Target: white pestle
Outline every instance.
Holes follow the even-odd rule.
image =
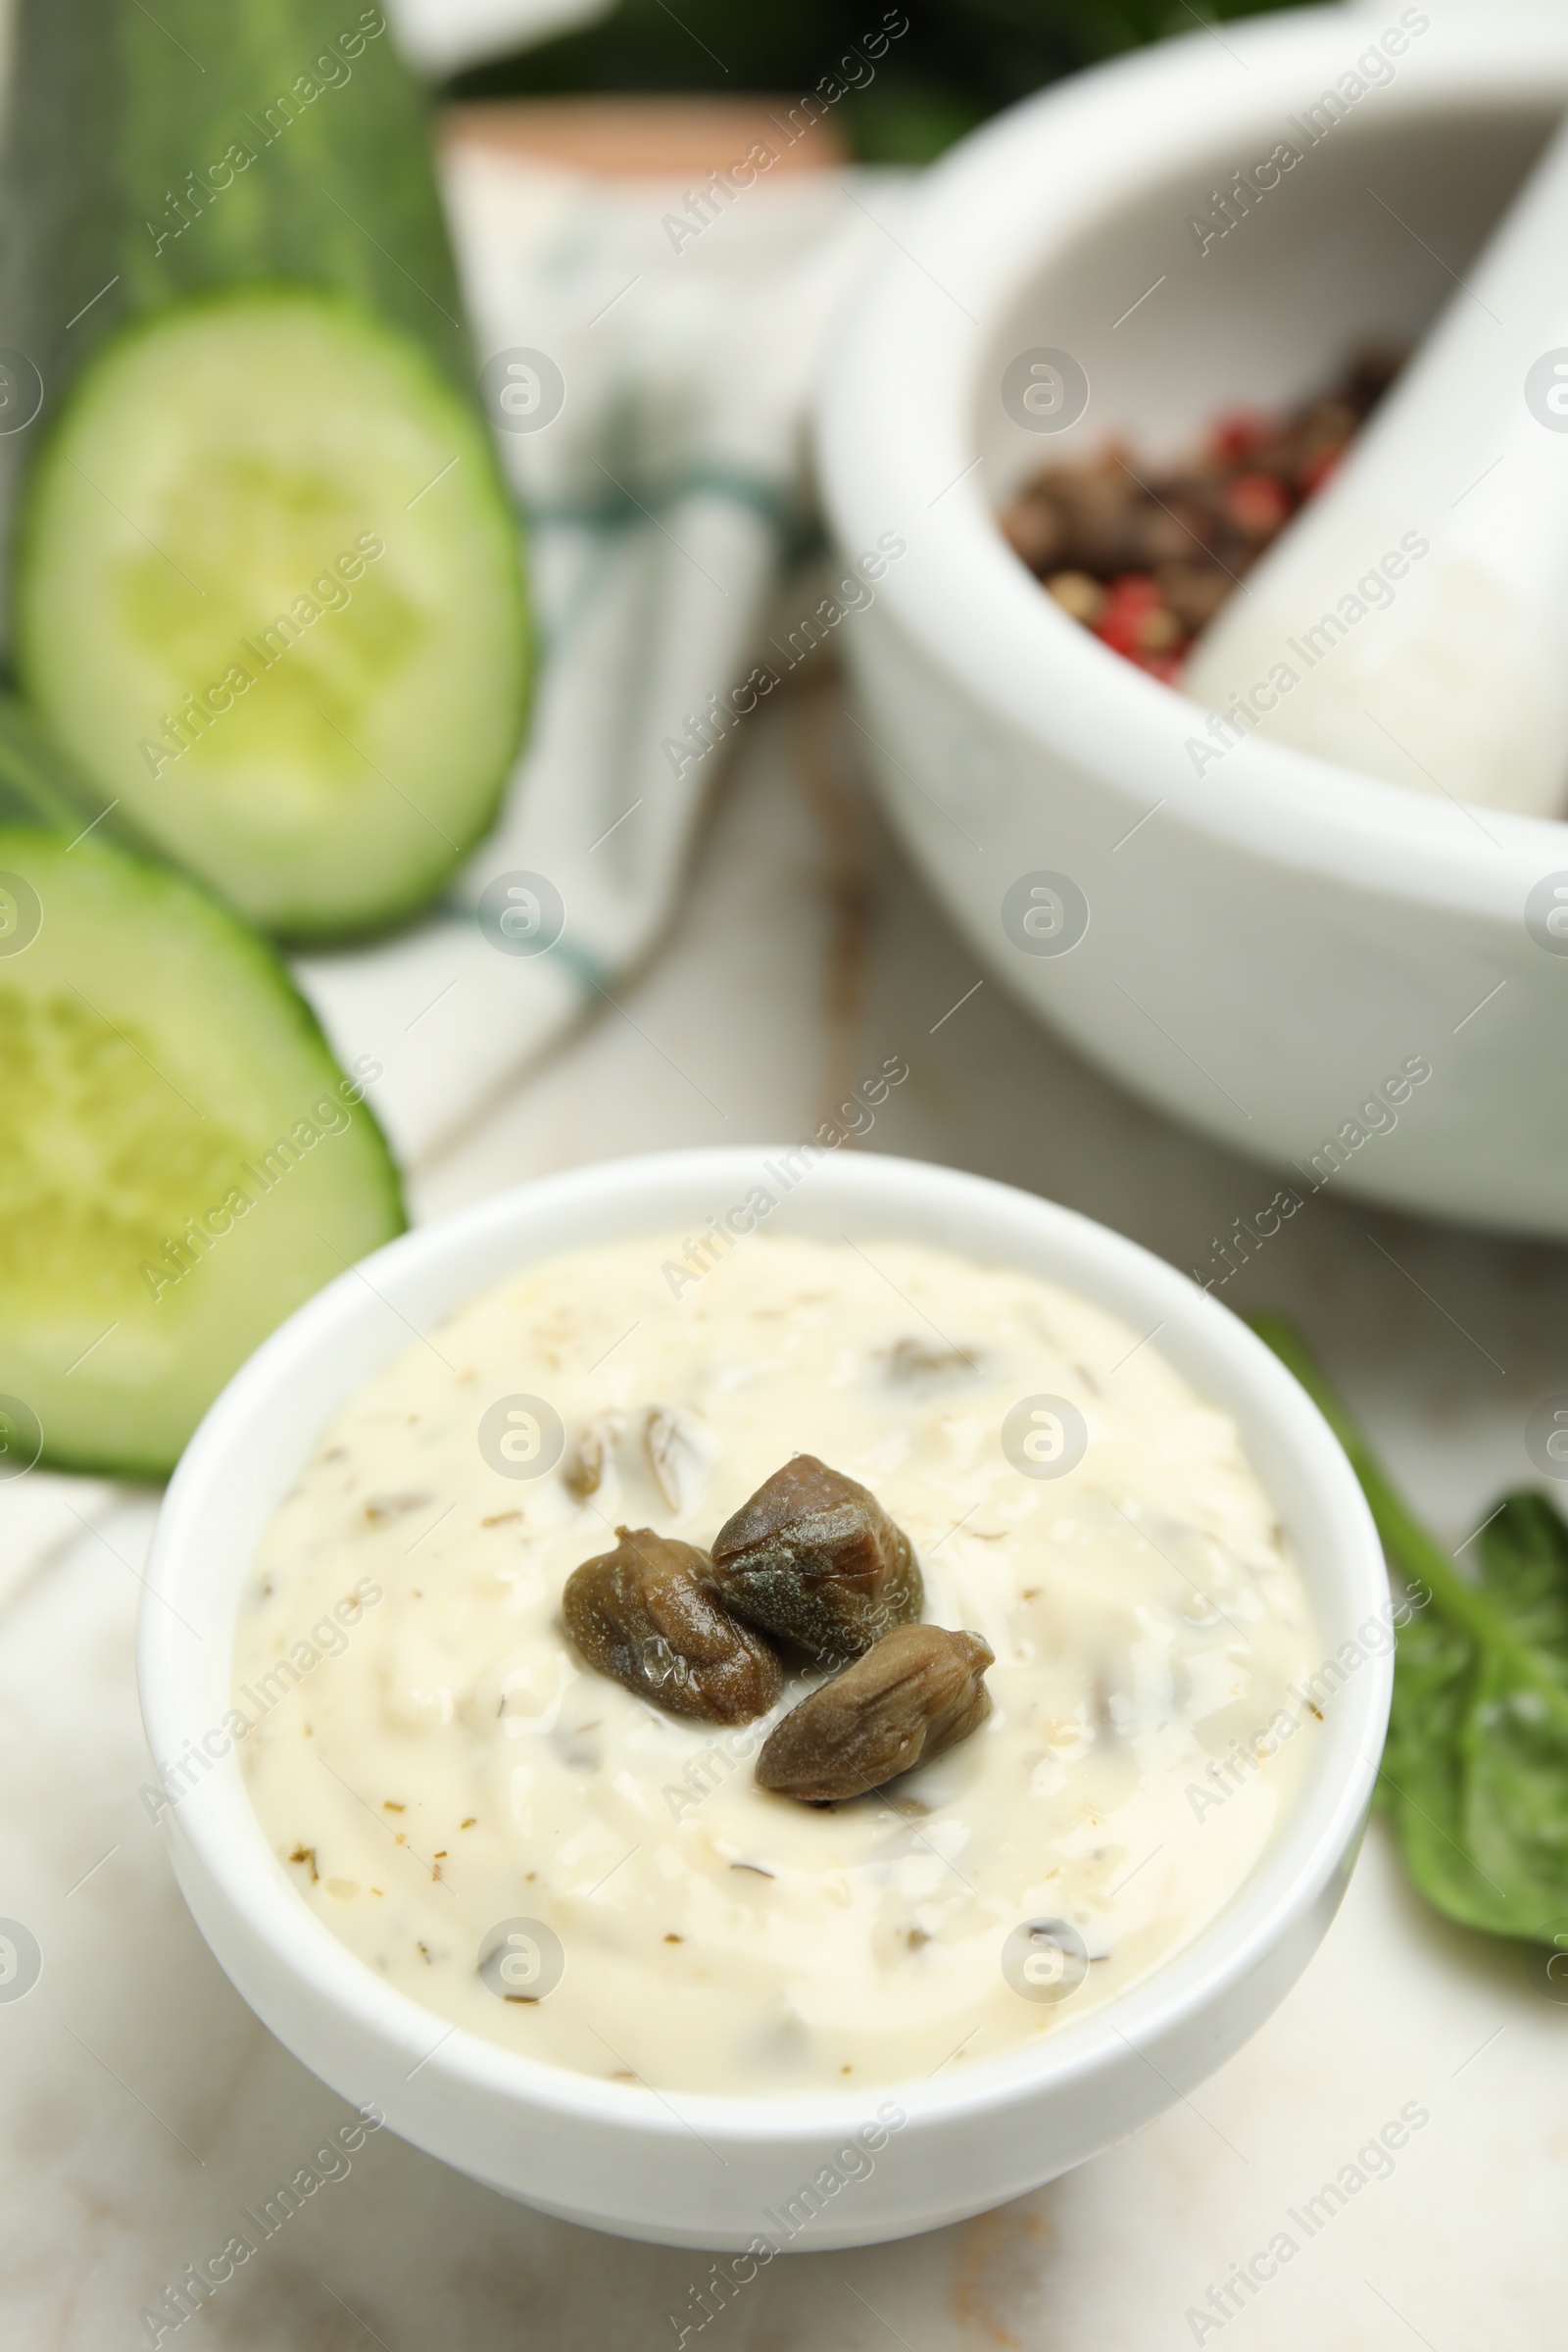
[[[1250,731],[1406,786],[1541,816],[1560,815],[1568,799],[1568,128],[1556,135],[1504,220],[1333,477],[1271,546],[1197,645],[1182,690],[1215,716],[1188,748],[1200,773]]]

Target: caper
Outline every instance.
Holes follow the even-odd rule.
[[[867,1489],[804,1452],[775,1472],[724,1524],[712,1545],[714,1588],[728,1608],[765,1632],[792,1641],[819,1659],[858,1657],[892,1628],[917,1619],[923,1602],[922,1581],[910,1543]]]
[[[711,1588],[711,1565],[706,1553],[683,1542],[621,1526],[615,1550],[584,1561],[567,1579],[562,1602],[567,1629],[589,1665],[673,1714],[742,1724],[766,1711],[779,1693],[780,1663],[768,1644],[719,1603]]]
[[[922,1624],[898,1627],[787,1713],[768,1736],[757,1760],[756,1779],[762,1788],[815,1804],[845,1799],[880,1786],[964,1740],[989,1715],[992,1700],[982,1678],[995,1658],[990,1646],[977,1635]]]

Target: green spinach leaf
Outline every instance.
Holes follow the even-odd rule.
[[[1379,1790],[1413,1878],[1435,1907],[1467,1926],[1507,1936],[1549,1942],[1568,1917],[1568,1528],[1544,1496],[1525,1490],[1504,1497],[1476,1543],[1477,1574],[1467,1577],[1408,1509],[1298,1334],[1276,1318],[1258,1318],[1255,1327],[1311,1396],[1340,1440],[1363,1488],[1391,1563],[1423,1598],[1398,1631],[1393,1709]]]

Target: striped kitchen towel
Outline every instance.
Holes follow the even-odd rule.
[[[469,1118],[649,951],[670,916],[706,790],[718,761],[704,755],[745,699],[787,544],[808,516],[808,407],[819,357],[834,317],[897,213],[900,182],[838,170],[769,173],[765,151],[696,190],[638,180],[604,180],[526,161],[469,139],[451,143],[445,184],[479,354],[481,390],[527,531],[544,656],[531,731],[497,829],[436,910],[409,932],[363,949],[299,957],[295,969],[344,1062],[381,1065],[370,1097],[402,1157],[415,1162]],[[776,126],[780,149],[794,136],[787,113]]]

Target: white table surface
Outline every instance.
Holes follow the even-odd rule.
[[[1263,2033],[1199,2094],[1078,2173],[984,2219],[881,2249],[781,2258],[689,2344],[737,2352],[1157,2352],[1223,2337],[1227,2352],[1549,2352],[1567,2333],[1568,2020],[1522,1950],[1449,1928],[1423,1907],[1375,1823],[1338,1924],[1302,1982]],[[866,1146],[945,1160],[1056,1196],[1189,1266],[1209,1261],[1212,1237],[1270,1199],[1269,1176],[1144,1109],[1029,1023],[953,937],[861,798],[841,739],[842,687],[821,673],[743,738],[672,934],[644,975],[412,1184],[420,1218],[542,1171],[666,1145],[795,1138],[889,1053],[907,1057],[912,1077],[886,1103]],[[27,1508],[54,1543],[42,1564],[0,1584],[0,1913],[27,1922],[45,1953],[39,1984],[0,2013],[0,2339],[24,2352],[111,2352],[152,2341],[139,2314],[314,2149],[347,2111],[251,2017],[191,1926],[136,1788],[149,1774],[131,1668],[137,1575],[156,1497],[35,1475]],[[169,2342],[204,2341],[226,2352],[620,2351],[672,2345],[705,2260],[576,2230],[480,2188],[383,2132]],[[1504,1486],[1530,1477],[1520,1435],[1529,1406],[1563,1380],[1568,1253],[1403,1221],[1330,1193],[1314,1199],[1223,1295],[1244,1310],[1280,1305],[1299,1317],[1423,1512],[1450,1544],[1467,1537]],[[1411,2100],[1431,2114],[1388,2178],[1371,2181],[1223,2327],[1200,2328],[1188,2314]]]

